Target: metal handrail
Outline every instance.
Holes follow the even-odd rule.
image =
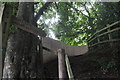
[[[120,30],[120,27],[119,27],[117,28],[116,28],[107,32],[104,33],[97,36],[93,38],[88,42],[90,42],[97,38],[98,37],[108,34],[109,34],[115,31]]]
[[[107,40],[96,43],[90,46],[90,47],[100,44],[110,42],[120,41],[120,39],[113,39],[111,40]]]
[[[112,27],[115,27],[113,26],[120,23],[120,21],[118,21],[114,23],[96,32],[91,36],[88,40],[89,43],[96,39],[97,38],[103,36],[107,34],[109,34],[115,31],[120,30],[120,27],[118,27],[114,29],[108,31],[98,35],[98,33],[99,33],[103,31]],[[98,44],[109,42],[113,41],[117,41],[115,40],[119,41],[119,39],[111,39],[113,40],[109,39],[111,40],[100,41],[100,43],[98,40],[98,42],[94,44],[89,46],[90,47],[94,46]]]
[[[89,41],[97,34],[101,32],[102,32],[102,31],[114,26],[115,25],[120,23],[120,21],[118,21],[114,23],[98,31],[93,34],[88,40]]]

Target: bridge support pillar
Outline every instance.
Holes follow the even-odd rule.
[[[59,49],[57,53],[58,53],[58,66],[59,76],[59,80],[66,80],[67,77],[68,79],[67,69],[65,61],[65,50],[63,49]]]

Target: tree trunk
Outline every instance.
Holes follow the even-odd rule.
[[[14,33],[9,36],[7,48],[6,53],[5,61],[4,63],[3,78],[10,78],[14,79],[19,78],[29,78],[34,77],[37,75],[35,74],[37,70],[35,67],[36,63],[36,59],[35,55],[37,48],[36,49],[37,43],[37,38],[33,35],[20,29],[17,29]],[[19,19],[22,19],[29,23],[33,23],[34,13],[34,3],[26,3],[28,2],[22,3],[22,1],[19,5],[18,12],[16,17]]]
[[[4,4],[0,3],[0,13],[1,11],[0,16],[0,80],[2,79],[2,69],[3,65],[2,62],[3,64],[2,57],[2,19],[4,7]]]

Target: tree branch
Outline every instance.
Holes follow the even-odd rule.
[[[36,23],[42,14],[43,16],[43,12],[48,9],[46,8],[53,2],[46,2],[39,10],[35,17],[34,16],[34,20]]]
[[[79,32],[74,33],[69,35],[56,35],[56,37],[62,37],[60,36],[69,37],[73,37],[78,36],[76,35],[83,33],[79,31]]]
[[[85,4],[83,4],[84,7],[90,18],[90,16],[91,16],[89,11],[88,10],[87,6],[86,5],[86,1]]]
[[[99,18],[97,12],[91,3],[90,1],[89,3],[91,6],[94,13],[97,18]]]
[[[89,18],[90,17],[82,13],[82,11],[81,11],[76,8],[75,8],[69,4],[67,4],[68,6],[72,8],[77,12],[79,12],[83,15]]]

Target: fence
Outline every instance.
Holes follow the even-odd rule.
[[[109,42],[120,41],[120,24],[119,26],[120,22],[120,21],[118,21],[110,25],[106,25],[108,26],[96,32],[88,39],[89,45],[89,47],[92,47],[96,45]],[[69,60],[67,54],[66,55],[64,49],[59,49],[58,52],[58,64],[59,74],[59,78],[63,78],[63,79],[67,77],[68,77],[68,78],[73,80],[74,77],[72,72]],[[117,38],[113,38],[112,33],[114,32],[118,32],[118,33],[117,36],[118,34]],[[107,36],[108,38],[106,41],[105,39],[101,41],[100,38],[100,37],[104,37]],[[98,42],[94,43],[92,43],[96,40]]]
[[[99,44],[110,42],[120,41],[120,35],[119,32],[120,34],[120,21],[118,21],[110,25],[106,25],[108,26],[94,33],[88,40],[89,45],[87,46],[91,47],[95,46]],[[116,31],[119,33],[115,35],[118,35],[119,37],[115,38],[112,38],[112,33],[115,32]],[[106,40],[100,40],[100,39],[105,37],[106,36],[109,38]]]

